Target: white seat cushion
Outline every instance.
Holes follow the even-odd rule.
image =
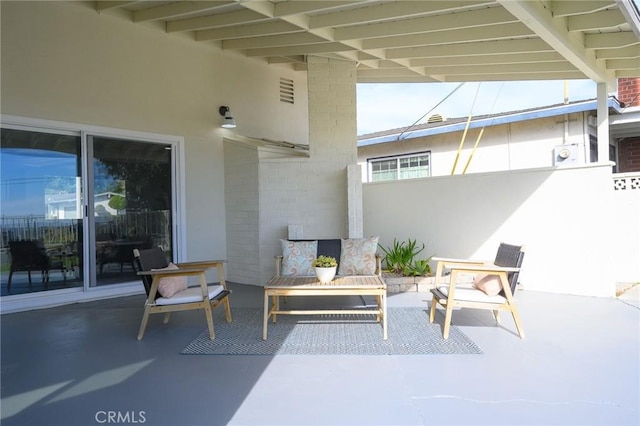
[[[171,298],[161,297],[155,300],[156,305],[169,305],[187,303],[202,301],[202,291],[200,286],[193,287],[190,287],[173,295]],[[210,285],[208,288],[209,298],[210,300],[225,289],[221,285]]]
[[[502,296],[498,295],[494,296],[489,296],[481,290],[472,287],[468,287],[456,287],[455,294],[455,300],[476,302],[495,303],[502,303],[506,302],[506,298]],[[446,297],[448,296],[448,286],[440,286],[437,290]]]

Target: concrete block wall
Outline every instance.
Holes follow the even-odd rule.
[[[260,157],[259,148],[227,148],[230,144],[225,144],[225,174],[227,229],[228,279],[235,282],[258,285],[264,285],[275,273],[274,256],[280,254],[280,238],[287,239],[289,225],[301,225],[304,238],[337,238],[349,236],[349,199],[347,167],[356,163],[356,76],[355,63],[311,57],[308,61],[309,158],[296,157],[286,158]],[[350,191],[357,196],[360,192]]]
[[[225,141],[224,146],[224,166],[225,196],[227,263],[226,267],[227,279],[236,282],[251,282],[259,272],[259,265],[256,261],[259,257],[259,229],[258,225],[259,215],[259,198],[258,151],[252,148]]]
[[[304,238],[334,238],[347,237],[349,232],[347,177],[347,166],[356,163],[357,154],[356,145],[356,76],[355,63],[322,58],[310,57],[308,61],[309,139],[310,157],[302,159],[263,160],[260,164],[260,236],[261,270],[258,283],[263,284],[275,274],[274,256],[280,253],[279,238],[287,238],[289,224],[302,225]]]

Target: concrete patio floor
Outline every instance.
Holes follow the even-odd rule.
[[[495,325],[489,312],[469,310],[454,311],[453,322],[483,350],[482,355],[372,356],[186,356],[179,353],[206,326],[202,312],[176,312],[168,325],[161,324],[161,316],[153,316],[143,341],[135,340],[142,313],[143,295],[6,315],[1,316],[1,424],[5,426],[131,424],[186,426],[191,425],[639,425],[640,417],[640,304],[633,294],[617,299],[557,295],[521,290],[516,293],[526,336],[523,341],[517,336],[511,317],[503,314],[501,327]],[[230,284],[232,307],[262,307],[262,293],[259,287]],[[428,293],[409,292],[389,295],[389,306],[428,306]],[[217,310],[216,321],[222,321],[222,309]]]

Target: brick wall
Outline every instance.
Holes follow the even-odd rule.
[[[619,101],[624,103],[626,107],[635,106],[640,106],[640,78],[619,78],[618,81],[618,93],[617,97]]]
[[[636,137],[632,138],[628,138],[624,140],[620,140],[618,146],[618,172],[621,173],[636,172],[640,171],[640,137]]]

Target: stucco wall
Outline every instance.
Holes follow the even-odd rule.
[[[611,271],[617,282],[625,283],[640,282],[640,173],[634,173],[618,174],[614,175],[614,185],[612,210],[613,220],[608,228],[613,236],[615,243],[612,249],[615,268]]]
[[[503,172],[484,173],[365,184],[363,188],[364,200],[364,235],[380,235],[380,244],[388,248],[396,237],[400,240],[415,239],[426,244],[425,255],[460,258],[493,259],[500,241],[525,245],[526,253],[520,280],[526,289],[547,292],[612,297],[615,292],[615,270],[620,259],[614,259],[616,240],[609,226],[615,218],[611,209],[613,194],[611,164],[565,168],[548,168]]]
[[[95,125],[130,130],[182,136],[185,142],[186,222],[187,259],[226,258],[224,165],[222,137],[234,133],[255,137],[308,143],[306,74],[280,65],[271,66],[259,61],[224,52],[208,43],[197,43],[182,34],[167,34],[155,28],[131,24],[130,18],[95,12],[90,2],[1,2],[1,112],[5,114]],[[279,102],[279,77],[295,80],[296,103],[292,105]],[[235,130],[220,129],[219,105],[230,105],[238,124]]]

